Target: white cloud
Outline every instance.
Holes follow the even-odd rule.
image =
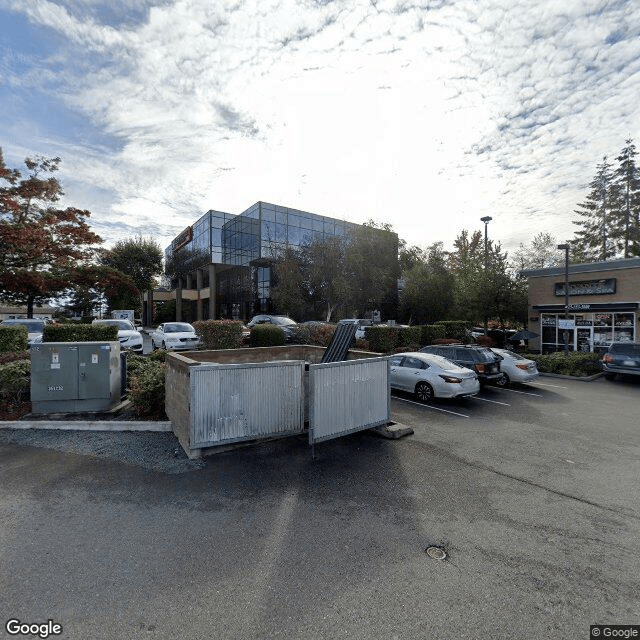
[[[166,224],[166,241],[209,208],[239,213],[259,198],[359,222],[370,217],[391,222],[402,237],[421,246],[442,239],[448,247],[462,228],[481,229],[480,216],[492,215],[491,234],[510,249],[545,229],[564,239],[572,234],[571,213],[602,154],[616,155],[626,137],[637,135],[640,122],[635,108],[640,67],[639,10],[630,2],[523,2],[345,1],[325,2],[264,1],[211,3],[207,0],[183,0],[152,6],[119,2],[109,10],[99,2],[0,1],[64,43],[53,38],[48,58],[31,56],[34,71],[28,82],[47,95],[60,97],[108,138],[110,144],[80,139],[73,130],[57,130],[70,196],[94,194],[95,201],[77,204],[95,210],[95,219],[108,230],[107,220],[113,220],[114,239],[135,222],[142,233]],[[12,58],[3,58],[1,69],[16,69]]]

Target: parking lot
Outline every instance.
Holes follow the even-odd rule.
[[[488,386],[475,398],[421,405],[405,394],[392,394],[392,419],[413,427],[414,435],[395,441],[361,433],[317,445],[314,461],[303,438],[288,438],[209,457],[201,468],[178,474],[163,473],[112,457],[103,437],[99,457],[30,446],[0,435],[0,611],[28,623],[52,619],[64,626],[63,638],[523,638],[589,638],[589,624],[639,624],[640,603],[640,471],[639,380],[582,382],[542,376],[536,383],[503,389]],[[448,558],[434,561],[424,551],[429,546],[442,547]]]

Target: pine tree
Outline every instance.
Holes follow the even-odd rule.
[[[633,143],[632,139],[626,139],[625,145],[617,159],[618,165],[615,171],[615,178],[620,198],[620,206],[618,220],[617,236],[619,240],[619,249],[623,254],[624,258],[640,255],[640,173],[634,159],[638,154]]]
[[[579,204],[574,212],[581,217],[572,222],[580,228],[575,233],[575,239],[571,242],[577,242],[583,246],[585,256],[592,260],[606,260],[615,256],[616,252],[615,242],[616,238],[617,200],[618,186],[614,181],[612,166],[605,155],[602,162],[597,165],[595,176],[589,185],[590,191],[584,202]]]

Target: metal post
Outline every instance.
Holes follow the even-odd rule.
[[[564,244],[559,244],[557,248],[565,251],[565,280],[564,284],[565,294],[564,314],[565,320],[568,320],[569,302],[569,251],[570,245],[566,243]],[[568,355],[568,330],[565,326],[564,333],[564,340],[565,354]]]
[[[493,219],[489,216],[481,217],[481,221],[484,223],[485,227],[484,241],[485,259],[484,263],[485,275],[488,269],[488,223]],[[486,312],[486,306],[485,306],[484,329],[484,335],[487,336],[488,332],[488,318]]]

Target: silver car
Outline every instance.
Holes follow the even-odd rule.
[[[530,382],[539,376],[536,362],[526,358],[512,351],[505,349],[492,347],[491,350],[501,357],[500,365],[501,377],[494,381],[496,385],[503,386],[511,382],[525,383]]]
[[[441,356],[420,352],[398,353],[390,358],[390,384],[391,388],[412,392],[420,402],[428,402],[435,398],[446,398],[465,397],[475,395],[480,391],[480,384],[476,373],[467,368],[461,367]]]
[[[142,354],[143,350],[143,338],[140,332],[136,330],[133,324],[128,319],[96,319],[91,323],[95,325],[109,325],[118,327],[118,339],[122,350],[130,350],[137,353]]]
[[[191,324],[183,322],[167,322],[158,326],[150,335],[153,349],[160,348],[170,350],[197,350],[201,345],[201,340],[196,333],[194,328]]]
[[[43,333],[45,321],[40,319],[15,318],[17,319],[7,319],[2,321],[2,325],[22,325],[26,327],[28,332],[28,344],[31,345],[41,343],[43,338]]]

